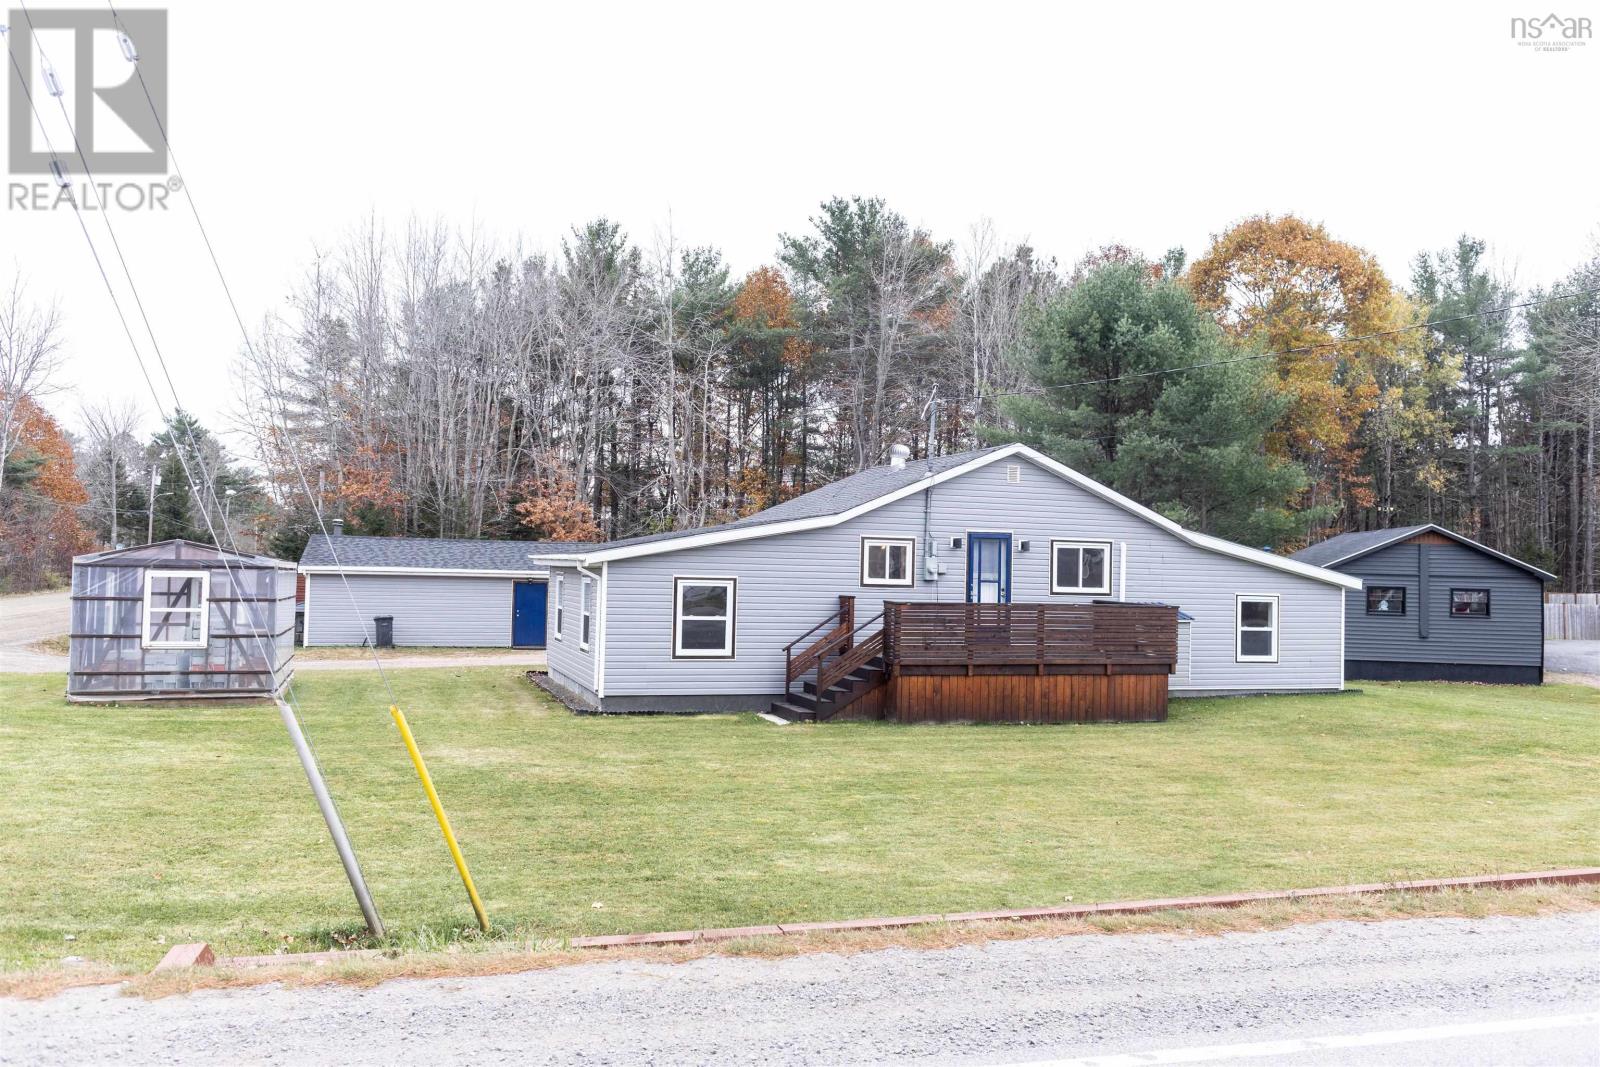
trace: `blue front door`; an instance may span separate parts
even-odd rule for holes
[[[969,533],[967,555],[967,585],[966,598],[968,603],[1009,603],[1011,599],[1011,535],[1002,533]]]
[[[527,581],[516,581],[514,585],[512,630],[512,646],[519,648],[537,648],[546,646],[546,622],[547,586],[545,582]]]

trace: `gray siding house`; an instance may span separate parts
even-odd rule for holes
[[[341,522],[334,520],[331,535],[313,534],[302,554],[299,569],[305,580],[303,607],[304,645],[358,645],[375,640],[375,617],[392,617],[394,645],[538,648],[545,646],[547,569],[530,561],[529,554],[543,547],[538,542],[362,536],[343,535]]]
[[[1543,679],[1543,582],[1557,580],[1552,574],[1433,524],[1340,534],[1294,554],[1295,559],[1362,578],[1364,590],[1350,592],[1346,610],[1346,676],[1355,679],[1392,680],[1446,680],[1503,683],[1540,684]]]
[[[785,647],[837,609],[841,593],[856,597],[855,617],[865,623],[888,601],[1014,602],[1158,602],[1179,607],[1178,663],[1168,682],[1172,695],[1337,691],[1344,686],[1343,616],[1347,592],[1360,590],[1361,579],[1190,531],[1028,447],[1016,444],[871,468],[736,522],[710,528],[636,538],[575,549],[551,546],[533,562],[550,570],[548,661],[551,681],[570,702],[604,712],[761,709],[786,691]]]

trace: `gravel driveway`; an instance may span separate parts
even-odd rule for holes
[[[40,1002],[0,1002],[0,1059],[17,1064],[217,1062],[277,1064],[518,1063],[752,1063],[1013,1062],[1310,1037],[1366,1036],[1348,1057],[1328,1054],[1328,1042],[1310,1049],[1320,1063],[1467,1061],[1447,1042],[1372,1040],[1400,1028],[1467,1025],[1471,1051],[1492,1062],[1600,1063],[1594,1032],[1569,1017],[1594,1011],[1600,998],[1600,912],[1546,917],[1315,924],[1274,932],[1187,939],[1168,935],[1097,935],[1009,942],[937,951],[894,950],[849,956],[813,955],[775,961],[715,957],[678,965],[621,961],[486,978],[395,981],[367,990],[336,986],[213,991],[146,1002],[105,987],[77,990]],[[1500,1033],[1494,1029],[1530,1025],[1536,1032]]]
[[[1546,681],[1561,683],[1573,683],[1600,686],[1600,640],[1564,640],[1545,642]]]

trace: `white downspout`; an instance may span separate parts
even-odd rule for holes
[[[1119,601],[1127,601],[1127,542],[1119,542],[1119,575],[1118,579],[1119,595]]]

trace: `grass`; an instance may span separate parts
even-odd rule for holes
[[[602,718],[573,716],[551,703],[509,667],[414,669],[392,674],[498,930],[484,945],[371,672],[308,674],[296,682],[305,720],[398,950],[493,949],[587,934],[987,908],[1599,865],[1600,691],[1567,686],[1371,685],[1360,695],[1180,701],[1165,725],[1070,727],[904,727],[869,722],[777,727],[751,716]],[[273,707],[140,705],[105,708],[66,705],[60,676],[0,676],[0,869],[0,970],[49,967],[70,954],[117,967],[149,967],[171,943],[205,939],[225,955],[361,944],[359,917]]]

